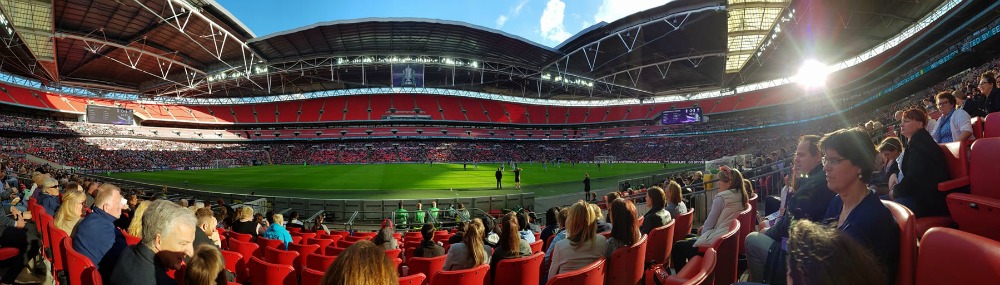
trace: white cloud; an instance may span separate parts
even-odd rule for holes
[[[513,9],[511,12],[511,16],[515,16],[519,15],[521,11],[526,5],[529,1],[527,0],[521,0]]]
[[[599,22],[603,21],[609,23],[629,15],[655,7],[660,6],[672,1],[673,0],[602,0],[602,3],[599,7],[594,17],[595,22]]]
[[[502,28],[508,19],[508,17],[504,15],[499,15],[497,19],[496,20],[496,27],[497,29]]]
[[[540,32],[543,38],[556,42],[562,42],[571,36],[565,29],[564,25],[565,3],[559,0],[549,0],[544,10],[540,19]]]

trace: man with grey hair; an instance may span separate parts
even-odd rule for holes
[[[197,220],[193,212],[187,209],[165,200],[156,200],[151,203],[142,218],[142,242],[123,250],[109,280],[109,284],[177,284],[175,280],[167,275],[166,271],[179,269],[186,257],[193,255],[193,249]]]

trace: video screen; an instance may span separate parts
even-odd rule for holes
[[[103,124],[126,125],[133,125],[133,110],[129,109],[92,105],[87,105],[87,122]]]
[[[702,109],[699,107],[693,107],[689,108],[677,109],[671,110],[667,110],[662,112],[661,120],[661,124],[665,125],[672,124],[678,124],[697,123],[702,121]]]

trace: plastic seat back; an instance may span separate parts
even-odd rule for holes
[[[418,274],[414,274],[403,277],[399,277],[398,281],[400,285],[419,285],[424,283],[427,278],[426,277],[423,273],[416,273]]]
[[[672,243],[675,243],[680,240],[685,238],[691,232],[693,224],[693,214],[695,210],[693,207],[689,208],[688,212],[684,214],[680,214],[675,220],[676,222],[674,235]]]
[[[488,276],[489,265],[484,264],[473,268],[461,270],[445,271],[437,272],[439,273],[432,275],[430,283],[432,285],[480,285],[484,284],[484,281]]]
[[[299,253],[295,251],[288,251],[269,247],[264,249],[265,255],[264,261],[271,263],[285,265],[289,265],[294,267],[295,260],[297,260],[299,256]]]
[[[54,246],[51,246],[52,254],[52,261],[54,273],[55,272],[63,271],[65,266],[64,265],[62,250],[60,245],[63,239],[68,238],[68,235],[62,230],[55,227],[49,227],[48,231],[50,240]]]
[[[293,266],[296,270],[300,272],[304,268],[303,264],[305,264],[306,258],[309,254],[316,253],[319,249],[319,245],[309,245],[293,244],[289,244],[289,250],[294,251],[298,253],[298,257],[293,264]]]
[[[537,284],[540,278],[540,266],[544,258],[544,253],[539,252],[527,257],[506,259],[502,260],[496,264],[495,272],[492,284]]]
[[[253,236],[254,235],[241,233],[230,231],[228,237],[231,240],[236,240],[244,242],[251,242]]]
[[[673,243],[672,244],[675,228],[676,220],[673,219],[665,225],[654,229],[648,233],[644,263],[665,263],[671,254]]]
[[[911,210],[900,204],[890,201],[883,200],[882,203],[889,209],[899,226],[900,234],[900,240],[899,261],[896,279],[896,284],[901,285],[912,285],[914,282],[914,273],[916,262],[918,248],[917,247],[916,218]]]
[[[980,117],[974,117],[971,119],[971,123],[973,130],[973,136],[975,139],[984,138],[984,122],[985,122],[984,118]]]
[[[407,266],[409,267],[408,274],[412,275],[413,274],[422,273],[428,276],[428,281],[437,273],[442,271],[445,261],[446,255],[436,257],[428,258],[417,257],[409,258],[407,261]]]
[[[587,266],[571,272],[562,273],[550,278],[546,284],[549,285],[601,285],[604,283],[605,267],[605,258],[601,258]]]
[[[336,256],[338,255],[345,250],[346,250],[346,247],[339,247],[331,245],[327,247],[325,251],[325,255],[332,256]]]
[[[246,283],[249,278],[249,266],[250,258],[256,256],[260,251],[259,247],[256,243],[244,242],[234,239],[230,240],[230,250],[238,253],[242,255],[242,261],[245,266],[241,268],[237,265],[236,278],[238,283]]]
[[[677,274],[668,276],[666,279],[662,280],[662,284],[667,285],[690,285],[713,284],[713,272],[717,262],[717,252],[713,249],[708,249],[703,256],[697,256],[685,265]]]
[[[72,246],[72,239],[68,238],[64,238],[60,246],[63,254],[64,264],[66,267],[66,272],[67,280],[70,285],[87,284],[90,282],[85,282],[84,276],[87,269],[96,269],[96,268],[89,258],[76,251]]]
[[[301,243],[305,243],[306,240],[311,238],[315,238],[317,234],[318,233],[312,232],[304,232],[297,235],[302,237],[301,242]]]
[[[611,258],[607,265],[607,273],[605,279],[605,284],[618,285],[637,285],[643,276],[644,262],[647,249],[647,237],[644,236],[634,245],[617,249],[612,253]]]
[[[985,118],[984,127],[984,138],[1000,137],[1000,112],[996,112],[988,114]]]
[[[543,241],[539,239],[529,244],[531,249],[531,251],[532,253],[543,252],[543,249],[544,241]]]
[[[996,240],[1000,240],[1000,188],[996,188],[1000,183],[1000,162],[1000,138],[994,137],[978,139],[972,144],[971,150],[969,175],[970,183],[970,193],[950,193],[946,199],[952,218],[961,230]]]
[[[385,254],[391,259],[400,258],[400,254],[401,256],[402,249],[392,249],[388,250],[385,250]]]
[[[246,264],[242,254],[234,251],[222,250],[221,253],[224,259],[226,264],[225,266],[227,270],[235,274],[241,270],[246,271]]]
[[[294,269],[291,265],[285,264],[276,264],[267,262],[252,256],[248,264],[251,283],[256,284],[290,285],[297,285],[298,281],[294,273]]]
[[[917,285],[934,284],[996,284],[1000,277],[1000,242],[962,231],[946,228],[932,228],[926,233],[921,241],[919,249],[915,280]]]
[[[305,268],[309,269],[318,270],[324,273],[335,260],[337,256],[330,256],[322,255],[315,253],[306,255]]]
[[[285,249],[284,244],[281,240],[264,238],[265,237],[259,236],[258,237],[256,243],[258,244],[261,249],[268,248],[276,248]],[[257,257],[262,257],[263,252],[262,251],[260,256]]]
[[[306,244],[311,245],[318,245],[319,247],[318,251],[320,254],[324,254],[325,250],[325,248],[337,241],[333,239],[313,238],[309,238],[311,239],[306,239]],[[338,238],[339,240],[339,236],[334,236]]]
[[[141,238],[139,237],[133,236],[130,234],[129,234],[123,230],[122,232],[125,237],[127,245],[135,245],[141,242]]]
[[[735,219],[728,224],[727,232],[721,236],[712,244],[711,248],[717,250],[717,260],[714,272],[712,275],[714,279],[714,284],[720,285],[724,284],[728,285],[737,282],[737,266],[739,245],[737,243],[738,239],[734,237],[740,232],[741,225],[739,221]],[[700,249],[704,252],[706,248]]]
[[[301,285],[320,285],[323,277],[326,271],[320,271],[309,268],[305,268],[301,274]]]

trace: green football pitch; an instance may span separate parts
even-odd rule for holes
[[[496,190],[495,172],[501,164],[480,164],[476,167],[469,163],[466,170],[462,164],[382,164],[360,165],[279,165],[246,167],[226,169],[119,173],[112,173],[112,177],[155,184],[217,192],[237,193],[310,198],[345,199],[403,199],[483,196],[515,193],[519,191],[532,192],[538,197],[582,192],[584,174],[589,172],[592,182],[592,188],[596,191],[613,188],[620,179],[648,176],[652,174],[665,173],[692,166],[680,164],[627,164],[602,164],[599,171],[596,164],[585,163],[573,165],[564,163],[558,167],[549,165],[547,169],[538,163],[521,163],[521,190],[514,189],[514,174],[508,166],[502,177],[503,190]]]

